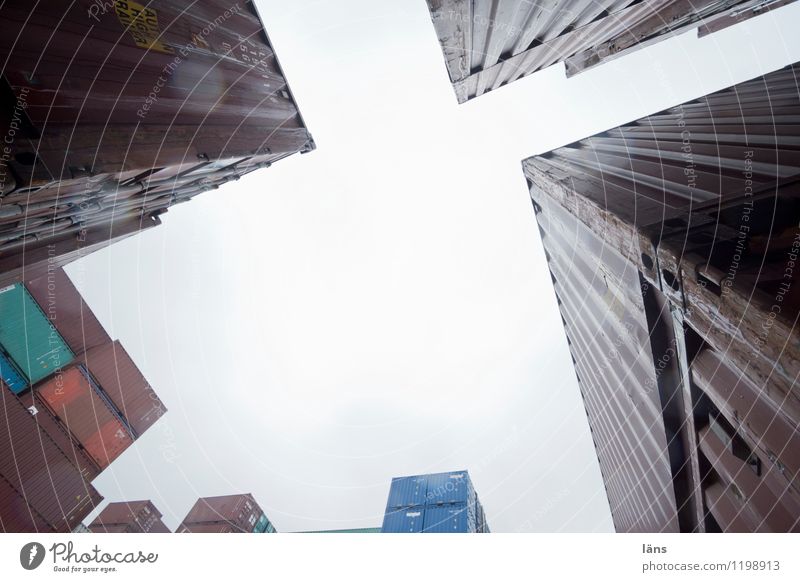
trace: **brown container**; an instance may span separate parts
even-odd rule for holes
[[[123,415],[138,437],[158,420],[167,410],[119,341],[113,341],[93,348],[76,358],[83,362],[90,374],[108,395],[112,401]]]
[[[25,286],[75,354],[78,354],[99,345],[111,342],[111,338],[89,308],[63,268],[56,268],[48,271],[46,275],[27,281]]]
[[[92,385],[80,366],[72,366],[36,388],[37,397],[41,399],[101,469],[105,468],[133,443],[133,437],[127,427]]]
[[[572,75],[615,57],[721,18],[740,21],[762,12],[765,3],[759,0],[646,0],[561,0],[557,4],[516,0],[428,0],[432,21],[442,49],[449,75],[459,101],[464,102],[559,62],[565,62],[567,74]],[[782,0],[780,6],[789,2]]]
[[[0,134],[10,137],[9,150],[0,161],[0,192],[4,203],[0,215],[0,283],[7,284],[41,276],[49,264],[63,265],[85,253],[157,224],[170,207],[296,153],[311,151],[314,147],[252,1],[231,4],[220,0],[200,0],[189,5],[173,0],[155,0],[145,3],[53,0],[47,6],[14,0],[0,4],[0,52],[5,56],[0,87]]]
[[[234,495],[200,498],[191,509],[177,530],[178,533],[251,533],[263,512],[251,494]]]
[[[109,503],[89,526],[89,530],[95,533],[171,533],[161,519],[162,515],[151,501],[147,500],[127,502],[115,502]]]
[[[47,405],[40,398],[36,396],[35,391],[29,391],[18,396],[25,407],[36,412],[32,416],[41,439],[46,435],[56,443],[59,447],[69,458],[83,476],[86,481],[91,482],[98,476],[101,470],[86,450],[80,443],[75,441],[72,435],[68,430],[50,410]]]
[[[796,79],[800,70],[797,64],[529,159],[523,163],[607,491],[617,530],[629,531],[796,531],[800,513],[800,439],[800,390],[796,381],[800,371],[800,279],[794,262],[800,254],[800,208],[796,185],[800,172],[800,103]],[[671,487],[672,495],[646,497]]]
[[[9,57],[3,72],[16,96],[26,98],[26,113],[33,127],[43,134],[37,141],[40,162],[32,175],[56,179],[72,179],[77,168],[91,168],[92,174],[164,167],[199,159],[212,160],[261,154],[290,154],[310,146],[310,139],[252,2],[236,4],[220,0],[202,0],[189,6],[174,0],[157,0],[147,3],[148,31],[132,33],[128,26],[135,4],[98,10],[97,2],[56,0],[45,8],[22,2],[8,2],[2,7],[3,33],[0,46]],[[22,176],[31,176],[14,160],[10,163]],[[14,156],[25,153],[22,142],[17,142]]]
[[[33,418],[21,401],[12,394],[5,385],[0,385],[0,473],[0,521],[5,532],[71,532],[103,499],[98,493],[82,476],[70,459],[46,433],[38,430]]]

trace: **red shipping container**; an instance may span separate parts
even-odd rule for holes
[[[44,432],[37,432],[36,423],[22,401],[11,393],[6,386],[0,383],[0,527],[7,532],[70,532],[104,499],[82,476],[67,454]]]
[[[119,341],[114,341],[95,347],[79,357],[91,375],[108,395],[115,405],[122,413],[138,437],[160,418],[167,410],[143,375]]]
[[[101,468],[105,468],[133,443],[133,437],[112,409],[90,383],[85,373],[80,366],[73,366],[37,388],[37,394]]]

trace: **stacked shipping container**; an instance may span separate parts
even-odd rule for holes
[[[151,501],[147,500],[142,501],[122,502],[109,503],[91,524],[87,528],[94,533],[171,533],[161,519],[162,515]]]
[[[88,482],[75,462],[71,451],[65,450],[46,432],[41,430],[21,400],[4,385],[0,385],[0,416],[3,425],[0,429],[0,528],[5,532],[71,532],[103,499]]]
[[[45,5],[13,0],[0,5],[0,54],[4,55],[0,90],[0,131],[5,147],[0,158],[0,285],[22,281],[23,276],[40,276],[48,264],[61,265],[102,246],[160,224],[160,217],[168,208],[297,152],[311,151],[314,147],[252,1],[201,0],[189,6],[174,0],[152,0],[145,8],[135,3],[55,0]]]
[[[177,530],[178,533],[276,533],[275,529],[251,494],[234,495],[200,498],[191,509]]]
[[[604,61],[668,37],[701,26],[702,35],[795,1],[732,0],[567,0],[556,2],[533,2],[529,0],[427,0],[450,78],[460,104],[558,62],[565,62],[567,75],[575,74]]]
[[[96,498],[96,492],[87,484],[120,455],[167,410],[122,346],[111,339],[88,308],[63,270],[57,269],[25,285],[15,284],[0,291],[0,343],[4,380],[1,392],[10,405],[25,411],[24,415],[7,415],[2,418],[2,430],[10,436],[0,449],[4,458],[25,460],[31,449],[27,441],[46,443],[53,451],[49,457],[67,460],[53,485],[54,503],[71,507],[73,500],[59,497],[60,491],[71,491],[79,480]],[[61,521],[42,509],[43,499],[28,496],[5,477],[10,486],[0,501],[0,519],[15,531],[70,531],[76,520],[80,522],[95,507],[85,499]],[[43,513],[46,517],[39,520],[18,520],[20,496],[31,505],[31,514]],[[46,483],[37,483],[31,478],[28,490],[47,489]],[[51,478],[46,469],[36,476],[45,481]]]
[[[392,478],[383,525],[381,531],[385,533],[488,533],[489,529],[482,506],[475,491],[467,471]]]
[[[800,531],[800,391],[796,382],[800,369],[800,282],[795,264],[800,253],[800,171],[798,75],[797,64],[524,161],[523,164],[617,531]]]

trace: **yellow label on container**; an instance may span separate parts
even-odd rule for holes
[[[115,12],[119,21],[133,37],[136,44],[140,47],[173,55],[174,51],[159,40],[160,33],[158,23],[157,12],[153,9],[129,0],[116,0],[115,5]]]

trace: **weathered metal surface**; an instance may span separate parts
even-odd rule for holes
[[[40,385],[36,389],[37,396],[59,420],[78,443],[82,446],[101,469],[105,468],[133,443],[134,436],[124,421],[102,396],[92,384],[81,366],[73,366]]]
[[[5,532],[71,532],[103,499],[94,488],[85,480],[70,458],[47,433],[39,431],[33,418],[21,401],[4,386],[0,384],[0,523]]]
[[[45,275],[26,282],[25,286],[74,353],[78,354],[100,345],[111,342],[111,338],[84,301],[65,271],[61,268],[53,268]]]
[[[91,375],[106,393],[134,431],[136,437],[140,436],[162,416],[167,409],[119,341],[114,341],[99,345],[78,356],[78,360],[84,364]]]
[[[678,531],[678,519],[665,430],[657,387],[658,378],[650,347],[646,315],[637,270],[600,237],[533,185],[531,195],[540,208],[537,214],[557,299],[567,335],[614,522],[618,531]]]
[[[65,425],[51,412],[46,403],[37,396],[35,389],[18,396],[22,403],[32,414],[40,438],[48,438],[52,439],[76,467],[87,482],[90,482],[99,475],[101,469],[81,444],[75,441],[74,437]]]
[[[149,499],[140,501],[122,502],[113,502],[108,504],[88,527],[93,533],[170,533],[168,529],[161,519],[162,514]]]
[[[156,225],[158,216],[172,206],[292,154],[315,148],[252,1],[200,0],[189,5],[171,0],[155,0],[144,7],[134,3],[56,0],[45,5],[14,0],[0,5],[0,51],[4,56],[0,89],[0,132],[10,140],[0,160],[0,274],[12,273],[20,281],[22,265],[41,268],[43,250],[51,260],[87,247],[106,244],[134,230],[127,223],[138,221],[140,229]],[[126,223],[124,232],[107,228],[118,221]]]
[[[251,533],[264,513],[251,494],[241,494],[223,496],[200,498],[190,510],[177,530],[177,533]]]
[[[708,19],[723,15],[741,19],[742,6],[748,6],[752,14],[752,0],[579,0],[534,2],[527,0],[427,0],[431,16],[444,56],[449,75],[459,101],[463,102],[558,62],[565,62],[567,74],[574,74],[605,60],[701,25]]]
[[[669,461],[660,485],[672,484],[676,499],[668,500],[682,532],[721,528],[727,531],[794,531],[800,514],[798,438],[800,423],[800,333],[796,325],[800,304],[796,262],[800,254],[800,102],[795,65],[527,160],[523,163],[589,419],[617,530],[634,530],[624,516],[642,517],[642,510],[629,495],[631,488],[614,480],[641,476],[641,468],[604,457],[607,440],[623,459],[642,451],[642,462]],[[615,409],[620,389],[635,408],[610,423],[594,409]],[[662,531],[657,521],[646,524],[645,531]],[[645,412],[643,427],[629,423]]]
[[[57,371],[71,362],[74,356],[72,352],[44,313],[22,284],[17,284],[0,290],[0,345],[30,384],[34,384]]]

